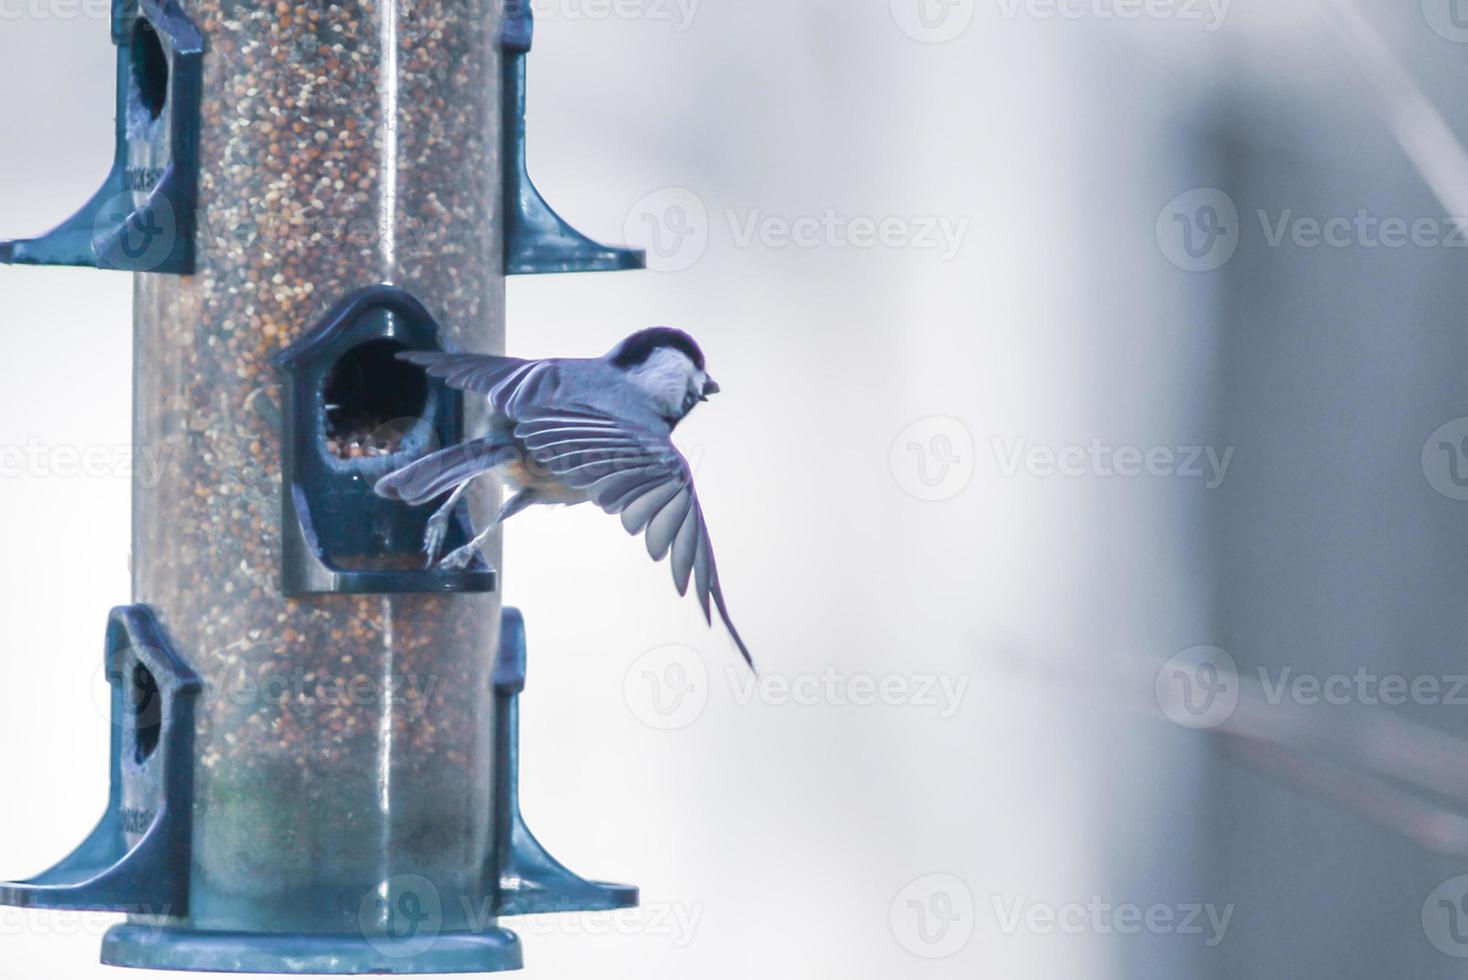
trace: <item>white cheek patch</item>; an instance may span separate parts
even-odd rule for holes
[[[660,414],[670,417],[681,417],[684,403],[694,383],[702,374],[685,354],[672,348],[663,348],[653,353],[645,363],[629,372],[629,379],[650,396]],[[700,381],[697,390],[701,392],[702,386]]]

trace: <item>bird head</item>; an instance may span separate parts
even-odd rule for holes
[[[626,373],[630,382],[645,393],[653,403],[658,414],[671,425],[676,425],[698,404],[719,391],[721,387],[707,375],[703,351],[689,334],[673,328],[655,327],[634,333],[616,346],[606,357],[612,365]]]

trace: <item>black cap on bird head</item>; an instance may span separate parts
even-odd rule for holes
[[[649,357],[660,349],[669,348],[679,351],[690,359],[697,370],[705,371],[705,360],[703,352],[694,339],[684,331],[668,327],[654,327],[634,333],[619,344],[612,353],[612,364],[625,370],[633,368],[646,362]]]

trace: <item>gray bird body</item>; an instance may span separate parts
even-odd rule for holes
[[[446,529],[449,512],[473,479],[496,472],[516,489],[492,523],[468,544],[442,560],[449,568],[467,563],[493,527],[532,503],[576,504],[590,501],[620,518],[629,534],[643,534],[654,561],[671,555],[672,577],[681,595],[692,584],[707,621],[713,604],[746,661],[753,665],[749,652],[729,618],[707,529],[688,465],[671,441],[671,432],[693,407],[720,389],[705,373],[702,353],[688,335],[662,327],[634,334],[603,357],[531,360],[485,355],[409,352],[398,355],[452,387],[485,395],[492,409],[487,435],[427,456],[382,478],[375,487],[378,494],[417,506],[451,493],[430,522],[425,548],[432,563]]]

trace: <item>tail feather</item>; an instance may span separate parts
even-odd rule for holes
[[[493,469],[505,460],[512,448],[491,439],[478,439],[437,451],[381,478],[374,487],[376,493],[384,498],[400,500],[412,506],[421,505],[456,487],[467,480]]]

